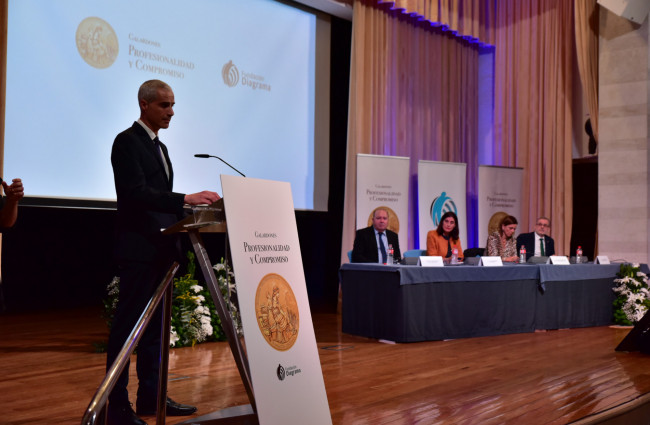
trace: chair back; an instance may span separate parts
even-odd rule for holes
[[[416,257],[425,256],[426,254],[426,250],[414,249],[410,250],[407,250],[407,251],[403,253],[403,257],[407,258],[408,257]]]
[[[479,257],[484,255],[485,249],[486,248],[469,248],[464,250],[463,254],[465,258]]]

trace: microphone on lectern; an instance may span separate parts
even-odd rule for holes
[[[227,162],[221,158],[217,156],[206,154],[195,154],[194,156],[198,158],[215,158],[219,160],[241,175],[241,176],[246,177],[243,173],[238,170]]]

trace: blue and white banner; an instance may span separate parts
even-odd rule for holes
[[[409,169],[409,157],[384,156],[363,154],[357,154],[357,192],[356,215],[356,230],[372,225],[372,217],[375,209],[380,208],[385,209],[389,215],[388,229],[399,234],[399,243],[401,251],[405,251],[408,243]]]
[[[466,197],[466,164],[462,163],[427,161],[418,161],[418,203],[419,243],[420,249],[426,249],[426,241],[428,232],[437,228],[443,214],[448,211],[453,211],[458,217],[459,235],[463,249],[467,249],[467,228]]]
[[[478,205],[478,224],[479,246],[484,247],[490,232],[498,230],[498,225],[505,215],[511,215],[520,220],[521,214],[523,168],[516,168],[489,166],[479,166]]]

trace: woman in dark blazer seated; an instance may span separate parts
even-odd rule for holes
[[[463,260],[463,252],[459,236],[458,220],[455,213],[450,211],[443,214],[436,230],[429,231],[427,235],[427,256],[441,256],[445,259],[450,259],[454,248],[458,250],[458,259]]]

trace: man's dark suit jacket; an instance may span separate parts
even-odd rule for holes
[[[379,263],[379,258],[377,240],[373,226],[371,226],[366,228],[357,230],[352,253],[352,263]],[[394,254],[394,260],[397,261],[401,259],[398,236],[396,233],[386,229],[387,243],[393,246]]]
[[[183,217],[184,194],[172,192],[173,182],[173,171],[166,146],[160,143],[170,174],[168,178],[160,155],[145,129],[135,121],[133,126],[118,135],[113,144],[111,160],[113,166],[117,200],[117,241],[116,252],[118,260],[151,262],[176,256],[176,238],[162,235],[160,230],[174,224]]]
[[[161,235],[161,230],[177,222],[182,216],[185,195],[172,192],[173,171],[166,147],[157,148],[146,131],[139,123],[135,122],[132,127],[117,135],[113,144],[111,159],[114,175],[117,197],[117,229],[116,258],[120,266],[120,300],[112,323],[107,352],[107,370],[116,358],[123,344],[168,267],[180,257],[178,235],[168,236]],[[160,361],[161,309],[158,308],[150,324],[143,333],[138,346],[137,364],[138,382],[138,403],[155,405]],[[123,370],[110,396],[111,404],[128,406],[128,370]],[[170,172],[169,179],[165,171],[161,149]]]
[[[520,234],[517,238],[517,250],[519,251],[522,245],[526,247],[526,258],[527,260],[534,255],[535,251],[535,237],[534,232]],[[554,240],[546,234],[544,237],[545,256],[555,255]]]

